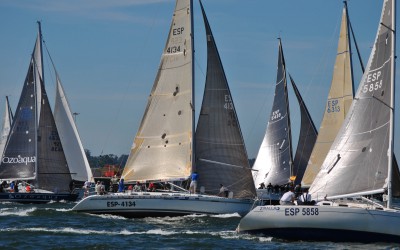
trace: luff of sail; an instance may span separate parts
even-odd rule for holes
[[[233,198],[242,198],[255,197],[255,191],[249,163],[245,146],[230,90],[216,44],[201,1],[200,3],[206,31],[207,43],[207,67],[206,80],[203,99],[196,131],[195,138],[196,160],[195,169],[199,175],[198,187],[204,186],[206,194],[219,194],[220,184],[222,184],[233,192]]]
[[[6,100],[5,111],[3,115],[3,119],[1,132],[0,137],[0,156],[2,156],[4,151],[5,145],[7,141],[8,136],[10,132],[13,118],[12,117],[12,112],[9,103],[8,98],[6,95]]]
[[[382,11],[381,20],[373,48],[365,71],[355,97],[348,114],[324,162],[320,171],[310,189],[315,198],[327,195],[331,198],[342,196],[350,196],[354,195],[380,193],[390,186],[392,159],[393,134],[392,129],[393,124],[394,84],[394,32],[395,28],[393,4],[392,0],[385,0]]]
[[[353,99],[353,89],[352,72],[351,57],[349,45],[348,20],[347,19],[346,9],[344,6],[342,14],[341,26],[336,58],[330,90],[328,96],[323,118],[319,130],[317,139],[314,147],[308,162],[308,165],[301,181],[303,186],[310,186],[316,177],[329,150],[348,112]]]
[[[63,148],[68,164],[69,169],[71,173],[71,177],[73,180],[84,181],[88,180],[94,181],[91,169],[84,150],[76,125],[74,120],[72,114],[65,92],[60,80],[58,73],[56,71],[56,80],[57,84],[56,89],[56,96],[55,100],[54,117],[55,121]]]
[[[309,161],[310,156],[316,141],[318,134],[309,112],[291,75],[289,73],[289,77],[291,82],[297,99],[299,103],[300,110],[301,116],[301,122],[299,138],[296,152],[293,164],[292,176],[295,176],[294,183],[296,185],[301,183],[305,170]]]
[[[177,0],[166,45],[163,51],[159,68],[147,105],[146,109],[122,175],[127,181],[140,180],[168,180],[185,179],[189,177],[192,167],[194,110],[193,91],[193,65],[192,0]]]
[[[267,184],[269,183],[281,185],[288,183],[291,175],[292,153],[289,109],[287,89],[286,70],[281,41],[279,39],[279,51],[277,76],[273,106],[267,127],[266,133],[263,141],[258,153],[253,169],[254,171],[253,176],[256,187],[263,182]]]

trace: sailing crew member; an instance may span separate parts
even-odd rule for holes
[[[303,194],[298,197],[298,205],[314,205],[315,203],[316,202],[312,200],[311,196],[312,195],[308,193],[308,189],[303,189]]]
[[[220,191],[218,195],[224,197],[228,197],[229,195],[229,189],[222,184],[220,184]]]
[[[124,192],[124,180],[125,179],[121,178],[119,183],[118,186],[118,192]]]
[[[196,171],[194,171],[191,176],[191,181],[190,185],[189,190],[190,193],[194,193],[194,194],[196,193],[197,185],[197,181],[199,176]]]
[[[295,195],[293,191],[294,190],[292,186],[290,189],[290,190],[283,194],[283,195],[280,200],[280,205],[294,205]]]

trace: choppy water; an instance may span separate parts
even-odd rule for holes
[[[377,243],[373,244],[321,242],[290,242],[272,238],[242,234],[237,234],[235,231],[240,219],[239,215],[233,214],[214,216],[200,216],[196,215],[179,217],[128,219],[119,216],[101,215],[93,215],[71,212],[74,203],[53,203],[41,205],[27,205],[12,203],[0,203],[0,247],[8,249],[156,249],[272,249],[400,249],[400,244]]]

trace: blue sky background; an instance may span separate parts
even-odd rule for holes
[[[175,1],[171,0],[17,0],[0,0],[0,114],[3,110],[5,95],[10,95],[11,105],[15,110],[26,74],[37,31],[36,20],[41,20],[44,39],[59,72],[73,112],[78,112],[77,125],[85,148],[91,150],[92,155],[109,154],[128,154],[145,108],[155,77],[167,36]],[[203,0],[204,5],[220,54],[230,86],[250,159],[256,156],[266,129],[267,119],[271,111],[275,84],[278,47],[277,37],[281,36],[288,71],[293,76],[318,129],[323,114],[332,76],[343,4],[341,0],[281,0],[277,1],[255,0]],[[371,0],[350,0],[348,4],[351,19],[365,65],[374,41],[383,1]],[[196,64],[196,107],[199,112],[205,79],[206,59],[205,31],[198,1],[194,0]],[[298,105],[290,86],[290,103],[294,145],[294,152],[297,144],[300,120]],[[55,88],[54,75],[46,74],[47,91],[53,101]],[[359,64],[354,56],[355,74],[355,84],[357,87],[361,77]],[[395,152],[399,153],[399,125],[396,125]],[[50,64],[45,62],[45,72],[50,73]]]

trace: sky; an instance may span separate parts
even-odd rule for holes
[[[171,0],[16,0],[0,0],[0,115],[3,110],[6,95],[10,96],[11,105],[15,111],[26,74],[37,33],[37,20],[41,21],[44,40],[63,83],[72,111],[77,113],[76,122],[84,146],[95,156],[107,154],[128,154],[142,118],[157,71],[168,33],[175,1]],[[293,77],[317,127],[320,125],[331,81],[337,46],[343,4],[342,0],[281,0],[277,1],[257,0],[203,0],[203,4],[214,35],[229,84],[247,149],[249,158],[255,158],[264,136],[273,101],[278,55],[278,37],[281,37],[288,71]],[[350,0],[348,4],[350,17],[364,64],[366,65],[376,34],[383,1],[371,0]],[[201,102],[205,79],[206,59],[206,43],[204,26],[198,1],[194,0],[194,10],[196,121]],[[294,152],[297,144],[300,122],[299,108],[290,85],[289,94]],[[50,100],[54,100],[55,86],[54,76],[47,55],[45,55],[45,83]],[[395,137],[395,153],[399,154],[400,118],[396,114]],[[355,87],[358,87],[361,75],[358,59],[353,55]],[[397,79],[400,66],[396,65]]]

